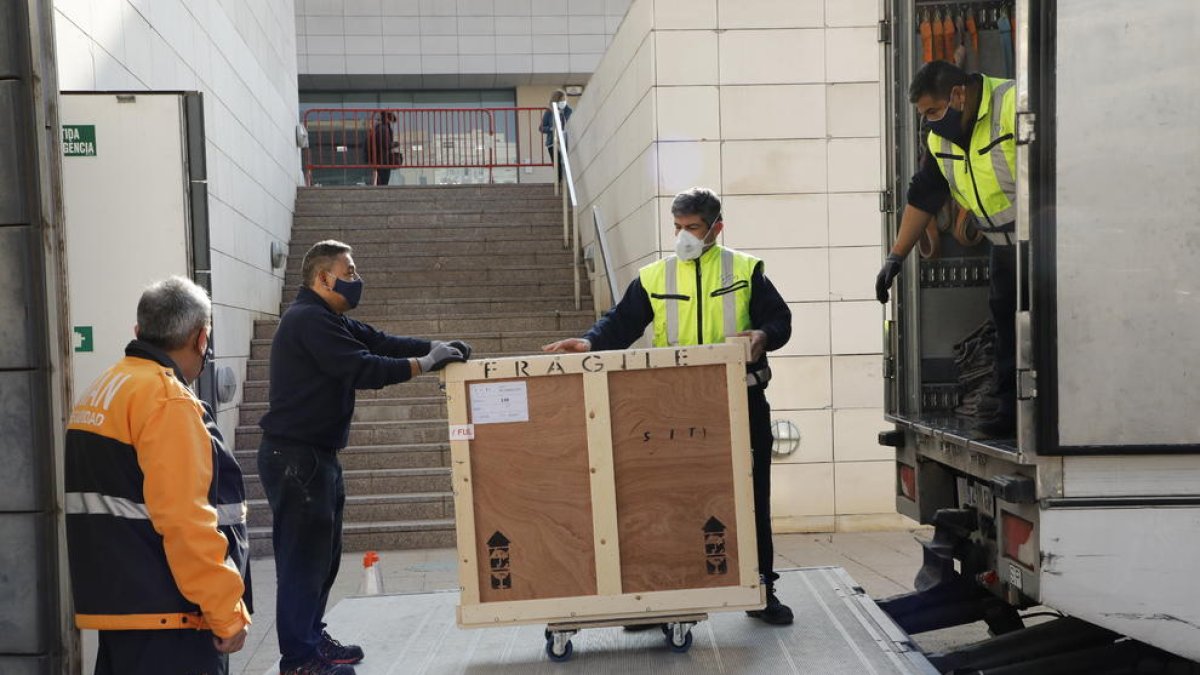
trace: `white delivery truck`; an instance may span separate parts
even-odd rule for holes
[[[909,257],[886,312],[884,360],[887,416],[896,429],[879,435],[881,444],[896,446],[898,511],[936,527],[917,580],[917,593],[880,604],[910,634],[986,618],[997,639],[977,647],[930,658],[943,672],[1129,672],[1163,663],[1190,673],[1200,654],[1200,354],[1194,342],[1200,329],[1200,93],[1200,1],[1040,0],[968,2],[888,0],[879,38],[887,43],[888,177],[882,201],[889,245],[894,239],[909,177],[915,172],[923,139],[906,90],[918,66],[932,58],[964,58],[970,69],[1016,80],[1018,306],[1016,319],[1018,414],[1016,438],[996,440],[971,430],[964,370],[981,365],[969,359],[989,318],[987,244],[951,221],[933,230]],[[1017,610],[1045,604],[1065,618],[1025,629]]]

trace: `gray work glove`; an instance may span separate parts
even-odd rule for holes
[[[464,359],[470,359],[473,350],[469,344],[461,340],[454,340],[447,343],[452,347],[458,350],[462,355]]]
[[[432,342],[430,352],[426,355],[417,359],[423,373],[435,372],[443,368],[450,363],[467,361],[460,351],[449,344],[444,342]]]
[[[431,342],[431,346],[442,345],[447,345],[459,351],[463,358],[469,360],[472,353],[472,348],[467,342],[460,340],[454,340],[445,342],[434,340]]]
[[[889,299],[889,295],[888,291],[892,285],[894,279],[900,274],[903,261],[903,257],[893,253],[888,255],[884,263],[877,276],[875,287],[877,299],[880,303],[887,303]]]

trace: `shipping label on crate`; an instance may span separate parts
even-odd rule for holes
[[[515,382],[485,383],[474,383],[470,385],[471,420],[474,425],[504,423],[529,422],[529,408],[527,383],[523,381]]]

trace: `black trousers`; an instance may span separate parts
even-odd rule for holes
[[[385,186],[389,184],[392,171],[389,167],[388,169],[376,169],[376,186]]]
[[[996,330],[993,395],[1000,400],[999,416],[1016,417],[1016,352],[1015,315],[1017,308],[1017,274],[1016,245],[992,245],[990,253],[990,274],[989,305]]]
[[[774,572],[774,554],[771,521],[771,477],[773,438],[770,419],[770,407],[765,395],[765,387],[750,387],[748,391],[749,422],[753,464],[752,468],[758,561],[760,575],[765,582],[772,583],[780,576]]]
[[[220,653],[215,648],[213,634],[209,631],[177,629],[162,630],[100,630],[95,675],[228,675],[228,656]]]
[[[273,544],[277,581],[276,627],[281,655],[281,670],[301,665],[314,655],[326,625],[323,620],[330,591],[338,573],[342,548],[342,529],[345,494],[342,470],[335,450],[281,443],[264,438],[258,452],[259,472],[273,513]]]

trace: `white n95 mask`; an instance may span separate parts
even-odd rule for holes
[[[685,230],[681,230],[677,236],[675,244],[675,251],[677,256],[683,260],[693,260],[697,259],[702,255],[705,245],[703,241]]]

